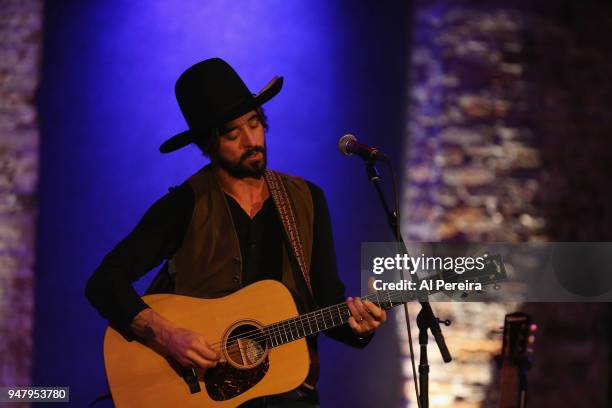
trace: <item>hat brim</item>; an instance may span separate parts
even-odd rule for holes
[[[275,76],[262,90],[249,99],[234,107],[208,124],[207,128],[213,128],[234,119],[267,102],[280,92],[283,84],[283,77]],[[159,148],[161,153],[170,153],[188,145],[194,141],[196,137],[202,130],[189,129],[178,134],[165,141]]]

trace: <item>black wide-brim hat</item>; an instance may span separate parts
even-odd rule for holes
[[[212,58],[198,63],[187,69],[178,79],[175,86],[175,92],[178,103],[189,128],[167,140],[160,146],[160,152],[167,153],[177,150],[193,142],[199,137],[206,137],[211,134],[211,130],[248,112],[260,106],[271,99],[282,89],[283,77],[274,77],[258,94],[253,94],[247,87],[235,70],[226,62],[219,58]]]

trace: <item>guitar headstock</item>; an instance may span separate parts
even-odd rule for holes
[[[532,346],[535,340],[535,335],[536,325],[532,324],[530,316],[524,313],[518,312],[506,315],[504,323],[503,338],[501,355],[502,363],[508,362],[528,368],[531,362]]]
[[[460,274],[453,271],[446,271],[441,274],[442,279],[446,282],[462,282],[467,281],[473,283],[480,283],[484,289],[488,286],[493,285],[493,289],[497,290],[500,289],[499,283],[507,280],[507,273],[500,254],[490,255],[486,253],[482,255],[484,267],[481,269],[475,269],[467,270]],[[459,297],[465,301],[469,296],[468,292],[461,292]],[[453,296],[452,292],[444,292],[451,296]]]
[[[480,270],[476,269],[468,270],[458,276],[454,279],[468,280],[471,282],[479,282],[484,286],[498,283],[507,280],[507,275],[506,270],[502,261],[501,255],[498,254],[492,255],[486,253],[482,256],[483,260],[484,268]]]

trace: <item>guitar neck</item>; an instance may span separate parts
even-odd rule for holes
[[[340,303],[335,305],[327,307],[289,319],[272,324],[264,328],[268,345],[274,347],[294,341],[347,323],[351,314],[346,303]],[[505,280],[506,274],[500,255],[487,256],[485,263],[485,269],[471,275],[469,274],[459,275],[454,273],[450,276],[446,276],[444,280],[450,282],[460,279],[466,282],[470,280],[485,285]],[[403,290],[383,291],[378,291],[362,298],[368,300],[385,310],[395,307],[416,299],[418,295],[438,293],[440,289],[427,288],[429,290],[418,293]],[[416,287],[421,288],[419,279],[415,280]]]
[[[529,316],[524,313],[517,312],[506,315],[504,323],[504,330],[501,357],[500,396],[500,408],[522,408],[526,407],[527,401],[527,380],[526,373],[530,366],[529,351],[528,345],[532,343],[534,338],[532,333],[535,328],[531,326],[531,321]]]
[[[301,315],[294,318],[285,320],[269,325],[264,328],[268,343],[272,348],[284,344],[334,328],[347,323],[351,313],[346,303],[340,303],[335,305],[319,309],[312,312]],[[361,298],[370,301],[379,307],[386,310],[395,307],[412,300],[414,297],[407,296],[406,291],[379,291]]]
[[[526,401],[526,393],[525,380],[521,381],[521,374],[518,365],[507,362],[503,366],[501,370],[500,389],[500,408],[521,408],[525,407]]]

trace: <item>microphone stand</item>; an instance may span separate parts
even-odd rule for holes
[[[420,358],[419,367],[419,385],[420,393],[417,395],[419,408],[429,408],[429,385],[428,381],[429,375],[429,367],[427,354],[428,336],[428,329],[433,334],[443,359],[446,364],[453,360],[446,344],[439,323],[449,326],[451,321],[447,320],[442,321],[435,316],[429,302],[426,299],[420,300],[421,309],[417,316],[417,325],[419,329]],[[369,181],[373,184],[386,215],[389,226],[393,232],[398,249],[402,249],[409,256],[406,246],[398,226],[397,208],[395,211],[391,211],[389,207],[380,185],[380,175],[375,166],[375,160],[365,160],[366,171]],[[416,283],[418,288],[419,280],[415,273],[410,275],[412,281]],[[403,270],[400,268],[400,276],[403,282],[404,278]],[[405,315],[408,316],[407,304],[404,302]],[[408,321],[406,321],[408,333],[410,333]]]

